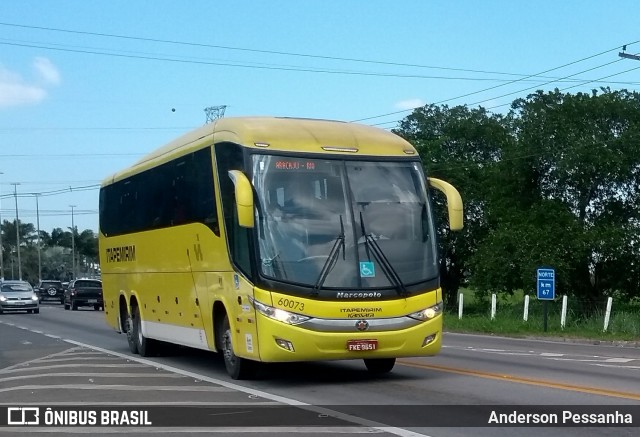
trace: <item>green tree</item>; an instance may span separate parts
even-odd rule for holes
[[[518,116],[515,124],[520,148],[536,156],[535,164],[541,177],[540,186],[542,198],[559,201],[576,219],[571,230],[580,229],[566,263],[571,267],[565,272],[571,285],[570,291],[592,303],[616,291],[628,296],[637,295],[640,276],[638,237],[640,229],[640,94],[623,90],[613,92],[607,89],[590,93],[564,94],[557,91],[546,93],[539,92],[514,102],[513,110]]]
[[[500,159],[502,147],[511,140],[507,125],[501,116],[489,114],[485,109],[471,109],[461,106],[450,108],[446,106],[428,105],[416,110],[404,120],[394,132],[404,137],[416,147],[423,161],[428,176],[444,179],[457,187],[463,197],[465,226],[462,232],[448,232],[447,227],[448,223],[446,215],[445,199],[439,194],[435,196],[436,208],[440,216],[438,233],[440,247],[442,283],[446,301],[451,303],[455,301],[460,286],[465,284],[471,272],[469,260],[488,231],[488,225],[485,207],[488,196],[486,182],[489,178],[493,167]]]

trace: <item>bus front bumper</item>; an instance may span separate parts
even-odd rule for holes
[[[299,326],[286,324],[257,313],[260,360],[266,362],[280,362],[385,358],[393,358],[437,355],[441,347],[442,315],[407,328],[398,330],[370,332],[366,331],[342,332],[323,332],[306,329]]]

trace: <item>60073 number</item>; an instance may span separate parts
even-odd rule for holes
[[[277,303],[278,303],[278,306],[290,309],[297,310],[301,311],[304,310],[304,303],[299,301],[294,300],[285,298],[280,298]]]

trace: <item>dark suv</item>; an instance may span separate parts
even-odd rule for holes
[[[36,291],[40,298],[40,301],[49,300],[56,300],[63,304],[64,302],[64,289],[61,281],[55,280],[41,280],[37,286]]]
[[[77,279],[70,282],[67,289],[64,294],[64,309],[77,310],[79,306],[91,306],[96,310],[104,309],[104,306],[102,292],[102,284],[101,280],[95,279],[83,279]]]

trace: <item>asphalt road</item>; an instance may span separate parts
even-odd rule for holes
[[[401,359],[391,374],[376,378],[369,375],[361,361],[268,365],[258,380],[237,382],[228,378],[219,355],[178,347],[162,357],[142,359],[129,353],[125,337],[114,332],[104,322],[103,313],[90,310],[66,311],[54,303],[42,305],[40,315],[5,314],[0,317],[0,405],[79,406],[100,408],[115,404],[127,409],[145,405],[155,422],[153,427],[132,429],[136,433],[173,434],[188,431],[230,434],[285,433],[296,435],[377,433],[408,436],[419,435],[440,436],[513,434],[554,436],[637,435],[640,418],[640,348],[607,345],[513,339],[485,336],[446,334],[442,353],[438,357]],[[617,410],[631,415],[635,427],[537,427],[515,428],[494,424],[490,427],[467,427],[490,420],[491,412],[527,412],[538,415],[571,412],[603,413]],[[204,422],[184,428],[159,426],[192,419],[194,405],[203,408],[193,420]],[[35,432],[35,427],[0,428],[0,432]],[[64,434],[86,432],[86,428],[64,428]],[[111,428],[131,436],[132,428]],[[91,433],[100,435],[100,428],[93,428]]]

